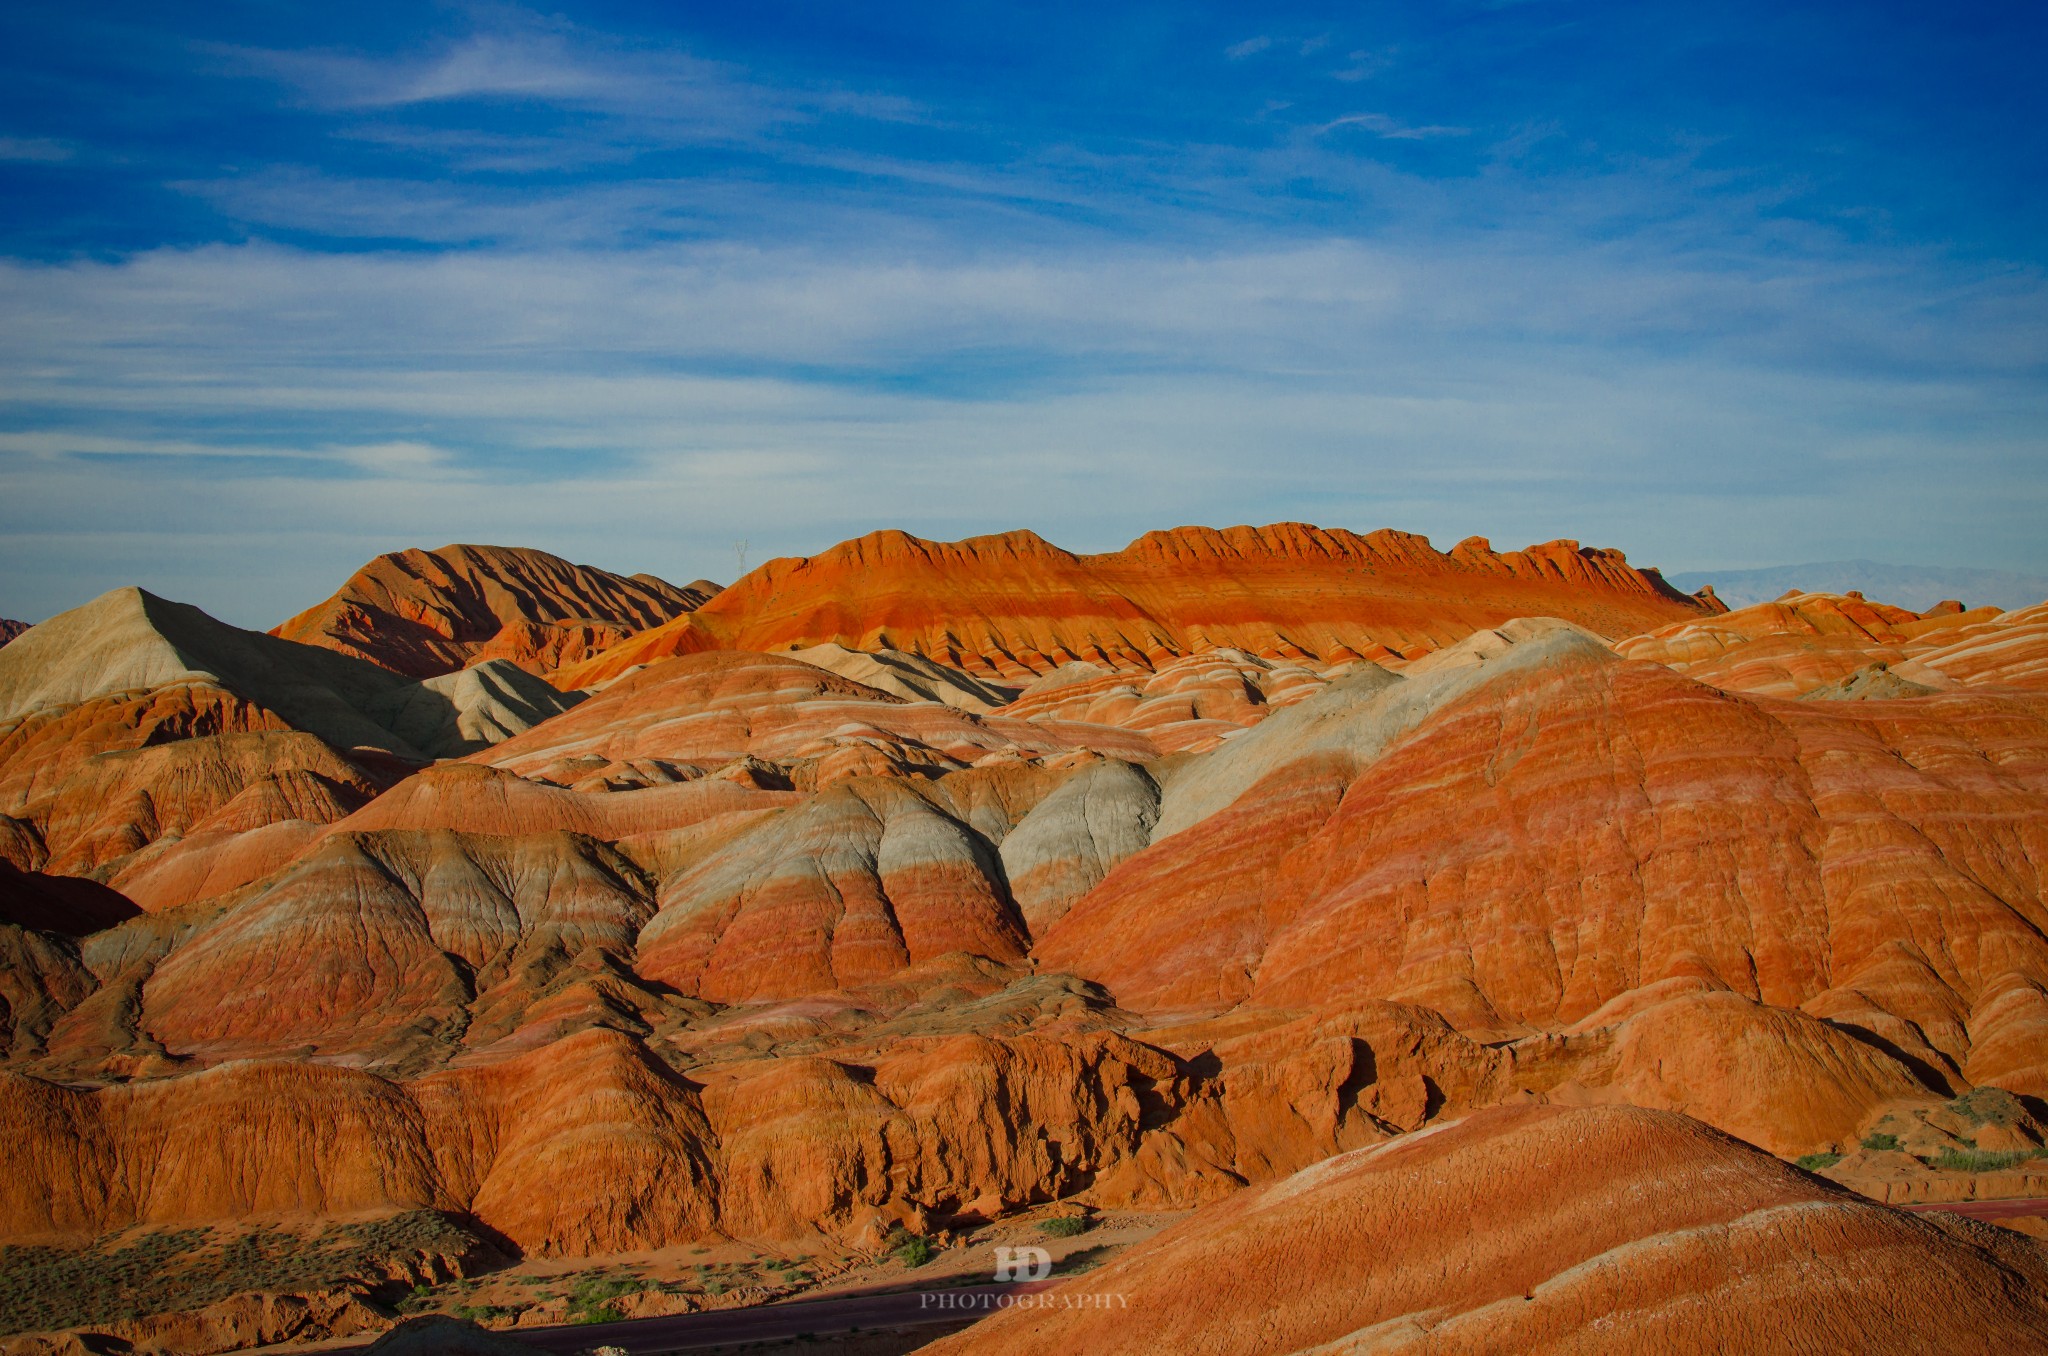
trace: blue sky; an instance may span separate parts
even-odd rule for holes
[[[736,537],[757,561],[887,525],[945,538],[1024,525],[1075,549],[1112,549],[1154,526],[1290,519],[1521,544],[1569,535],[1675,571],[1851,557],[2048,572],[2048,100],[2037,72],[2048,16],[2023,5],[1522,3],[1090,6],[11,4],[0,28],[0,614],[33,619],[135,582],[248,625],[280,620],[376,551],[461,540],[535,545],[608,567],[730,579]]]

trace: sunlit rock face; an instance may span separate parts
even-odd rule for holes
[[[484,653],[499,630],[437,651],[372,607],[307,642],[243,631],[139,590],[120,590],[31,629],[0,652],[0,1123],[22,1167],[0,1184],[0,1238],[431,1209],[464,1214],[523,1252],[579,1256],[732,1238],[872,1250],[895,1229],[938,1233],[1045,1203],[1198,1213],[1126,1266],[1133,1292],[1222,1249],[1259,1254],[1215,1305],[1186,1306],[1185,1349],[1237,1350],[1243,1304],[1286,1316],[1289,1350],[1403,1350],[1425,1332],[1480,1350],[1561,1342],[1603,1303],[1637,1305],[1623,1344],[1669,1337],[1652,1314],[1706,1304],[1738,1346],[1772,1304],[1803,1302],[1797,1322],[1835,1322],[1896,1281],[1902,1334],[1944,1305],[1972,1304],[1985,1343],[2040,1317],[1985,1278],[2040,1265],[2016,1235],[1987,1244],[1862,1203],[1772,1159],[1823,1153],[1835,1177],[1890,1201],[1977,1193],[1991,1180],[1937,1166],[1942,1144],[2016,1155],[1999,1191],[2048,1196],[2037,1103],[2048,1091],[2048,697],[2035,680],[2040,612],[1907,611],[1845,595],[1801,595],[1733,614],[1569,542],[1521,553],[1287,527],[1157,533],[1112,556],[1071,556],[1025,533],[942,545],[884,533],[760,570],[689,614],[518,551],[412,563],[449,608],[491,570],[532,584],[507,610],[530,622],[544,596],[616,605],[622,634],[588,659]],[[1011,1319],[975,1335],[992,1350],[1091,1348],[1104,1334]],[[1456,1287],[1433,1261],[1479,1201],[1504,1224]],[[1425,1203],[1412,1239],[1386,1221],[1402,1192]],[[1578,1261],[1625,1259],[1591,1290]]]
[[[584,659],[640,631],[659,625],[698,607],[718,590],[705,580],[679,587],[647,575],[622,576],[530,549],[457,544],[431,551],[415,549],[380,556],[352,575],[331,598],[275,627],[274,635],[358,657],[412,678],[430,678],[495,659],[536,674]]]
[[[1359,535],[1295,523],[1259,528],[1185,528],[1147,534],[1119,553],[1076,556],[1026,531],[940,544],[896,532],[873,533],[813,557],[770,561],[693,613],[557,673],[558,686],[588,686],[660,657],[718,648],[784,652],[828,643],[866,651],[903,650],[989,681],[1023,683],[1077,661],[1115,670],[1151,670],[1174,658],[1226,647],[1265,659],[1320,663],[1423,653],[1517,616],[1555,615],[1615,637],[1719,611],[1719,605],[1678,593],[1653,573],[1634,570],[1619,553],[1561,541],[1500,554],[1476,537],[1443,554],[1422,538],[1394,531]]]

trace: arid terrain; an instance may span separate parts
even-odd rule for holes
[[[0,638],[0,1351],[212,1353],[286,1343],[358,1346],[427,1312],[518,1333],[914,1286],[988,1284],[994,1247],[1046,1247],[1081,1304],[1015,1306],[931,1344],[933,1352],[2022,1351],[2048,1339],[2048,606],[1905,609],[1854,593],[1795,593],[1736,611],[1573,540],[1519,549],[1282,525],[1151,532],[1117,553],[1075,555],[1026,531],[946,543],[882,531],[719,584],[618,575],[522,548],[454,546],[384,555],[266,635],[129,587]],[[1984,1215],[1898,1208],[2015,1200]]]

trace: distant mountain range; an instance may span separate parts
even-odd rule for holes
[[[1957,599],[1972,607],[1989,604],[2012,610],[2048,600],[2048,577],[1981,569],[1916,566],[1857,560],[1800,564],[1741,570],[1685,572],[1667,575],[1669,582],[1688,593],[1712,583],[1718,596],[1732,609],[1775,599],[1791,589],[1813,592],[1860,591],[1870,598],[1920,611],[1946,599]]]

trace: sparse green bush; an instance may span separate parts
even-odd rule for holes
[[[646,1287],[639,1280],[612,1278],[597,1273],[584,1276],[573,1287],[569,1300],[570,1322],[582,1324],[616,1321],[622,1316],[610,1301],[638,1292]]]
[[[1976,1125],[1992,1124],[2003,1127],[2012,1125],[2020,1116],[2022,1109],[2017,1099],[2010,1092],[1994,1087],[1980,1087],[1953,1100],[1947,1108]]]
[[[1092,1228],[1093,1221],[1084,1216],[1057,1216],[1044,1221],[1040,1226],[1043,1233],[1052,1237],[1062,1238],[1076,1236]]]
[[[1896,1134],[1875,1132],[1863,1138],[1861,1142],[1864,1149],[1873,1152],[1896,1151],[1901,1148],[1901,1142]]]
[[[1837,1165],[1844,1156],[1836,1152],[1824,1151],[1801,1156],[1795,1160],[1796,1166],[1812,1173]]]
[[[1932,1162],[1934,1168],[1950,1171],[1984,1172],[2005,1170],[2031,1160],[2039,1154],[2039,1150],[1995,1151],[1956,1147],[1943,1147]]]
[[[923,1266],[931,1260],[935,1252],[929,1241],[921,1237],[912,1237],[895,1250],[895,1255],[908,1266],[914,1268]]]

